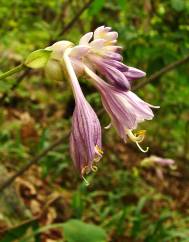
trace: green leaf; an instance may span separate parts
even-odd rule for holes
[[[28,67],[36,69],[37,68],[41,68],[45,66],[48,61],[52,51],[50,50],[42,49],[38,49],[40,50],[37,50],[29,54],[29,55],[26,59],[25,63],[24,64]]]
[[[64,235],[65,239],[69,242],[105,242],[106,240],[106,232],[101,228],[97,226],[96,225],[83,223],[82,221],[73,219],[71,220],[70,220],[63,225],[64,231]]]

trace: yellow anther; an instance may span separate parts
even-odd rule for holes
[[[126,132],[131,141],[135,142],[139,142],[139,143],[143,141],[144,137],[144,133],[145,135],[144,131],[140,130],[142,131],[137,131],[141,133],[140,134],[136,134],[136,135],[131,132],[133,131],[129,130],[126,130]]]
[[[145,136],[146,134],[146,130],[138,130],[140,131],[136,131],[135,135],[138,137],[139,136]]]
[[[91,168],[91,169],[93,172],[97,172],[98,168],[98,167],[93,165]]]
[[[97,145],[96,144],[95,149],[96,153],[102,156],[103,154],[103,152],[101,148]]]
[[[137,146],[141,151],[145,153],[146,152],[148,152],[149,148],[150,147],[146,147],[145,151],[139,144],[140,143],[143,141],[146,133],[146,130],[143,130],[137,131],[134,135],[131,130],[126,130],[127,134],[131,141],[135,142]]]

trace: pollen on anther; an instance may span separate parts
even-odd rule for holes
[[[97,172],[98,168],[98,167],[93,165],[91,168],[91,169],[93,172]]]

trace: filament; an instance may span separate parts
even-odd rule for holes
[[[91,168],[91,169],[93,172],[97,172],[98,168],[98,167],[93,165]]]
[[[138,131],[137,134],[138,135],[133,134],[131,130],[127,130],[127,132],[126,130],[127,134],[129,137],[131,141],[140,143],[141,142],[144,140],[145,134],[145,130]]]
[[[138,148],[144,153],[148,152],[149,148],[150,147],[146,147],[145,151],[140,145],[139,142],[135,142]]]
[[[135,133],[137,134],[133,134],[131,130],[126,130],[128,137],[129,135],[130,140],[134,142],[134,144],[135,142],[140,151],[142,151],[144,153],[148,152],[149,148],[150,147],[146,147],[146,149],[144,149],[140,146],[139,142],[140,144],[144,139],[146,131],[145,130],[141,130],[137,132]]]
[[[110,122],[108,125],[103,128],[105,129],[109,129],[112,125]]]
[[[96,144],[95,149],[96,154],[100,156],[100,159],[102,157],[103,153],[102,149],[97,145]]]
[[[89,186],[90,184],[84,176],[82,176],[82,178],[84,181],[86,186]]]

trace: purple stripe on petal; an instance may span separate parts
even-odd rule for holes
[[[109,58],[113,60],[122,61],[123,59],[123,57],[118,53],[113,52],[109,51],[111,52],[105,52],[103,56],[105,58]]]
[[[130,89],[131,88],[130,83],[122,72],[115,68],[104,63],[97,67],[100,73],[105,76],[110,84],[116,87],[122,89],[120,90],[125,90],[125,91]]]
[[[147,75],[146,74],[146,73],[136,68],[132,67],[128,67],[128,69],[125,73],[124,71],[124,75],[130,80],[133,80],[141,78]]]
[[[115,60],[105,59],[104,58],[103,62],[110,66],[114,67],[120,71],[121,72],[127,72],[129,70],[128,66],[127,66],[120,62]]]
[[[95,113],[89,104],[85,99],[80,99],[76,104],[72,119],[72,127],[70,139],[70,148],[71,156],[77,169],[78,169],[81,175],[86,167],[90,171],[92,167],[94,161],[97,155],[96,152],[96,145],[100,150],[101,148],[101,129],[99,121]]]
[[[94,83],[100,92],[101,94],[103,105],[106,110],[110,116],[113,124],[122,138],[125,139],[128,132],[126,131],[136,129],[138,124],[139,123],[145,120],[150,120],[154,116],[149,104],[140,99],[137,95],[130,91],[123,91],[115,88],[107,83],[93,72],[89,69],[85,67],[86,73],[93,79]]]

